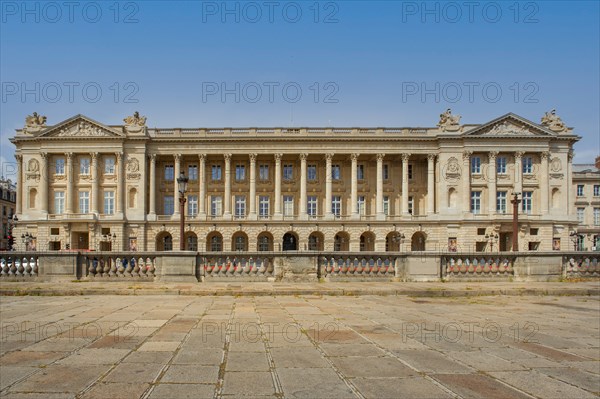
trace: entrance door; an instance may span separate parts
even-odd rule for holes
[[[74,235],[73,239],[74,245],[78,249],[85,250],[89,249],[89,233],[85,233],[75,232]]]
[[[293,251],[297,250],[297,240],[294,234],[290,233],[286,233],[283,237],[283,243],[282,247],[283,251]]]
[[[506,232],[504,233],[500,233],[499,241],[499,245],[500,251],[511,251],[512,249],[512,233]]]

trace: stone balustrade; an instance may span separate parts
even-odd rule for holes
[[[83,275],[91,279],[114,279],[127,278],[148,279],[153,280],[155,276],[156,266],[155,267],[156,256],[144,256],[144,254],[111,252],[98,253],[87,253],[82,255]]]
[[[565,277],[596,277],[600,276],[600,253],[573,253],[568,255],[563,256],[563,269]]]
[[[396,270],[397,256],[389,255],[357,253],[348,253],[338,252],[319,257],[319,273],[321,277],[379,277],[390,278],[396,276]]]
[[[222,278],[228,278],[241,279],[246,278],[262,280],[267,280],[274,277],[275,268],[272,256],[267,256],[259,254],[241,255],[228,255],[220,255],[202,256],[200,261],[201,275],[208,279]]]
[[[26,280],[35,277],[37,277],[39,268],[39,260],[35,253],[8,252],[6,253],[0,253],[0,279],[24,279]]]
[[[510,276],[514,275],[514,263],[517,255],[505,254],[498,253],[493,255],[485,254],[469,254],[441,255],[441,269],[443,278],[464,277],[483,277],[492,278],[496,276]]]

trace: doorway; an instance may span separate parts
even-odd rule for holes
[[[297,249],[297,237],[292,233],[287,232],[283,237],[283,243],[282,247],[283,251],[296,251]]]
[[[89,248],[89,233],[85,232],[86,233],[78,232],[74,232],[72,241],[76,249],[83,250],[88,250]]]
[[[500,251],[511,251],[512,249],[512,233],[508,232],[504,232],[503,234],[501,231],[499,239],[499,245]]]

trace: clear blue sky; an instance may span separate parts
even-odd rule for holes
[[[0,161],[12,163],[14,147],[7,140],[23,125],[25,116],[35,111],[47,117],[50,125],[80,113],[108,124],[118,124],[136,109],[148,117],[150,127],[249,126],[435,126],[440,113],[449,107],[462,116],[463,123],[483,123],[510,111],[537,122],[544,112],[556,107],[558,114],[584,138],[576,146],[576,162],[591,162],[600,151],[600,63],[599,2],[479,2],[472,10],[462,2],[412,2],[275,2],[271,9],[268,2],[228,2],[225,10],[222,2],[171,2],[151,1],[129,2],[77,2],[72,10],[61,3],[2,1],[0,79],[2,83]],[[222,82],[230,92],[221,98]],[[422,89],[430,90],[423,98]]]

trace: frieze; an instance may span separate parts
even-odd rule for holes
[[[560,172],[562,169],[562,164],[561,160],[557,157],[555,157],[551,160],[550,165],[550,170],[553,172]]]

